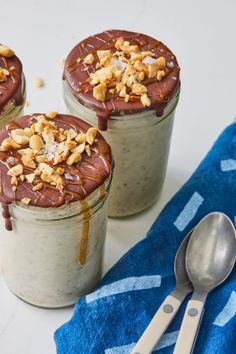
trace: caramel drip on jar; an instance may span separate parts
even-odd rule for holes
[[[91,209],[88,202],[84,201],[81,202],[82,206],[82,210],[81,211],[84,215],[82,228],[82,232],[80,242],[79,252],[79,256],[78,260],[81,265],[84,265],[86,262],[88,245],[89,235],[89,224],[91,217]]]
[[[12,226],[11,217],[9,209],[9,205],[2,203],[2,215],[5,221],[5,226],[6,230],[11,231],[12,231]]]

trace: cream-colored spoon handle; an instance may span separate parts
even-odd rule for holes
[[[204,302],[203,301],[195,300],[191,299],[188,303],[182,323],[180,330],[175,347],[173,354],[191,354],[194,343],[196,338],[195,338],[198,332],[199,323],[200,321],[204,306]]]
[[[150,354],[161,337],[176,314],[180,306],[181,301],[171,295],[168,295],[152,319],[150,323],[135,346],[131,353],[132,354]]]

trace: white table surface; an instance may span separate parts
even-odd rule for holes
[[[233,119],[236,111],[236,69],[235,21],[236,5],[235,0],[200,0],[196,1],[172,0],[165,1],[153,0],[130,0],[124,1],[104,0],[90,1],[68,0],[40,1],[14,0],[8,1],[0,0],[0,42],[10,45],[22,60],[27,81],[27,92],[30,105],[25,112],[61,111],[64,109],[61,96],[61,69],[59,63],[77,42],[88,36],[110,28],[118,28],[132,30],[149,34],[165,42],[176,54],[182,69],[182,93],[176,116],[166,181],[160,201],[150,209],[137,216],[119,220],[109,220],[105,257],[105,272],[109,269],[128,249],[143,237],[162,207],[188,178],[224,127]],[[73,309],[49,310],[37,308],[26,304],[14,296],[7,288],[0,272],[0,354],[52,354],[56,352],[53,336],[54,330],[71,317]],[[46,86],[42,89],[34,88],[34,80],[39,76],[45,80]]]

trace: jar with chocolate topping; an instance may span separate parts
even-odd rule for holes
[[[179,67],[175,56],[163,43],[146,35],[142,34],[118,30],[110,30],[85,39],[72,49],[66,60],[63,77],[64,100],[69,111],[74,115],[82,117],[92,125],[98,127],[112,148],[115,165],[113,181],[109,201],[109,216],[120,217],[134,214],[150,206],[159,197],[165,177],[175,110],[178,101],[180,89]]]
[[[0,201],[2,205],[5,224],[5,231],[1,233],[2,270],[6,282],[9,287],[17,296],[34,305],[45,307],[61,307],[74,304],[78,297],[91,291],[100,280],[107,221],[107,200],[112,176],[113,162],[109,146],[98,131],[85,122],[72,116],[58,114],[54,111],[47,114],[37,114],[17,118],[0,131],[0,172],[1,180]]]
[[[21,62],[12,49],[4,45],[0,44],[0,130],[9,121],[13,120],[23,112],[23,108],[25,99],[25,79],[23,74]]]

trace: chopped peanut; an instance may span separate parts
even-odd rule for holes
[[[16,177],[21,175],[23,172],[23,166],[21,164],[17,164],[17,165],[8,170],[7,174],[10,176],[16,176]]]
[[[67,158],[66,163],[67,165],[71,165],[75,163],[76,163],[82,159],[82,157],[80,153],[74,152],[76,153],[72,153],[72,155],[71,155]]]
[[[30,173],[32,174],[25,175],[25,177],[29,183],[33,183],[33,182],[35,178],[35,174],[34,173]]]
[[[107,87],[106,84],[102,83],[100,83],[100,84],[94,87],[93,90],[93,96],[99,101],[103,101],[105,100],[105,96],[107,91]]]
[[[19,144],[23,144],[23,145],[28,143],[29,142],[29,138],[26,133],[23,129],[14,129],[16,130],[12,130],[11,133],[12,138],[15,142]]]
[[[38,150],[38,151],[41,150],[44,145],[44,143],[42,139],[39,135],[34,135],[30,137],[29,141],[29,145],[31,149]]]
[[[94,143],[95,138],[97,134],[97,129],[95,127],[91,127],[91,129],[90,127],[86,133],[86,139],[90,146],[91,145]]]
[[[42,189],[43,188],[43,184],[41,182],[39,183],[33,187],[33,191],[38,191]]]
[[[158,64],[159,69],[164,69],[166,66],[166,59],[162,56],[156,59],[157,66]]]
[[[151,102],[147,95],[148,94],[143,94],[141,97],[141,102],[143,105],[144,106],[150,106],[151,104]]]
[[[48,118],[53,119],[57,117],[58,113],[54,111],[47,113],[44,115]]]
[[[160,81],[165,75],[165,74],[164,70],[158,70],[157,75],[157,80]]]
[[[85,148],[85,150],[88,156],[91,156],[91,150],[90,145],[86,145]]]
[[[56,171],[59,175],[62,175],[64,173],[64,169],[60,167],[58,167]]]
[[[134,84],[132,87],[132,93],[136,94],[141,95],[147,92],[147,88],[143,85],[141,84]]]
[[[45,83],[43,79],[41,78],[37,78],[34,83],[35,87],[37,88],[41,88],[45,86]]]
[[[5,45],[0,45],[0,56],[7,57],[7,58],[11,57],[15,55],[14,51],[7,46]]]
[[[18,184],[18,180],[16,176],[12,176],[11,180],[11,184],[17,186]]]
[[[36,165],[33,159],[28,156],[30,155],[23,155],[21,158],[22,162],[24,165],[25,166],[33,169],[36,168]]]
[[[31,199],[29,198],[25,198],[21,199],[21,202],[24,204],[28,205],[30,203]]]
[[[94,62],[94,58],[93,53],[92,55],[91,53],[87,55],[84,60],[84,64],[88,64],[88,65],[93,63]]]
[[[21,145],[17,144],[14,140],[10,138],[7,138],[3,140],[1,146],[1,150],[3,151],[7,151],[12,150],[10,149],[16,150],[21,148]]]

